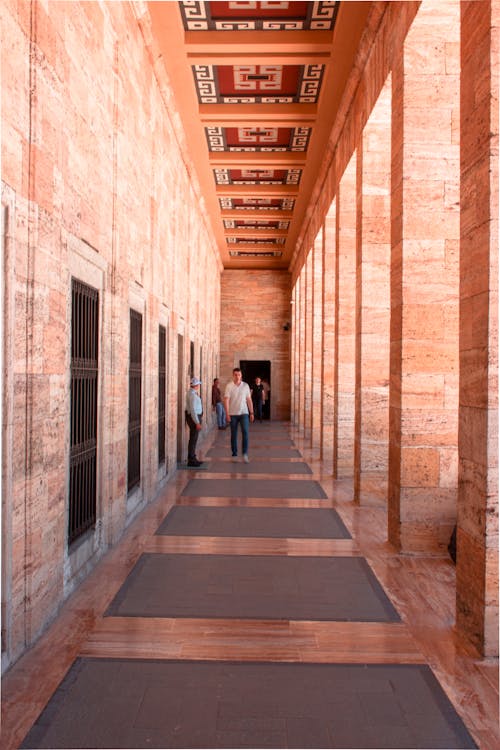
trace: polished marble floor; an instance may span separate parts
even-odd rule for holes
[[[158,498],[130,526],[120,543],[105,557],[69,601],[46,634],[2,679],[2,748],[213,747],[409,748],[498,747],[498,661],[480,659],[457,640],[453,629],[454,567],[448,559],[398,556],[387,542],[384,498],[374,493],[368,506],[355,506],[349,480],[334,481],[328,468],[289,425],[269,422],[252,426],[249,464],[231,462],[228,431],[213,433],[203,447],[208,460],[201,472],[180,469]]]

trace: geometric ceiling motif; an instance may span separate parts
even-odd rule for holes
[[[204,2],[196,0],[186,0],[180,4],[185,31],[213,31],[256,30],[265,31],[288,30],[300,30],[331,31],[335,23],[339,2],[335,0],[315,2],[216,2]]]
[[[267,230],[271,229],[280,230],[288,230],[289,226],[289,221],[285,220],[272,220],[250,219],[224,219],[224,225],[225,229],[248,229]]]
[[[237,258],[256,258],[260,259],[265,258],[278,258],[282,257],[282,251],[273,250],[267,251],[252,251],[234,250],[230,250],[229,253],[230,257]]]
[[[282,211],[293,211],[296,199],[289,197],[276,198],[268,197],[241,197],[223,196],[218,198],[221,210],[243,210],[254,211],[258,208],[259,212],[267,210]]]
[[[285,244],[285,238],[280,237],[278,238],[266,238],[258,239],[252,238],[248,239],[243,237],[232,237],[230,236],[226,238],[226,242],[231,245],[254,245],[277,246]]]
[[[358,46],[376,3],[333,0],[182,0],[178,1],[146,0],[158,60],[165,68],[179,115],[215,242],[224,268],[266,268],[293,269],[313,228],[310,222],[311,212],[322,191],[321,181],[335,153],[334,123],[345,95],[345,86],[358,54]]]
[[[217,185],[299,185],[302,169],[282,169],[250,168],[234,169],[218,168],[213,170],[215,179]]]
[[[264,104],[317,103],[320,91],[324,68],[323,64],[286,65],[247,64],[243,65],[207,65],[200,64],[192,66],[198,98],[201,104],[234,104],[239,103],[252,104],[259,103]]]
[[[189,146],[190,164],[206,209],[207,223],[220,254],[223,269],[269,268],[294,271],[307,249],[306,244],[315,228],[310,220],[315,203],[324,197],[322,183],[327,170],[336,158],[336,120],[350,90],[345,91],[352,71],[359,67],[359,47],[368,24],[375,22],[381,9],[394,3],[346,2],[339,0],[203,0],[147,0],[133,4],[146,9],[151,27],[155,63],[165,70],[176,106],[176,118]]]
[[[224,127],[214,126],[205,128],[209,151],[214,152],[224,151],[229,152],[306,152],[311,132],[311,127],[276,127],[255,125],[244,127]]]

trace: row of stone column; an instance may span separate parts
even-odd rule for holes
[[[494,43],[499,11],[488,2],[422,2],[390,64],[390,70],[361,129],[355,100],[345,124],[356,132],[349,158],[334,160],[330,171],[331,202],[308,249],[293,289],[294,319],[292,347],[293,419],[337,478],[352,477],[355,503],[388,502],[388,540],[403,552],[444,554],[453,528],[457,523],[457,627],[484,653],[498,653],[498,549],[497,410],[498,154],[498,110],[494,110],[492,94],[498,84],[498,51]],[[368,76],[359,85],[370,87]]]

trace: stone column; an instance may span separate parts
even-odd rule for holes
[[[306,341],[306,267],[305,263],[301,270],[300,277],[300,309],[299,314],[300,330],[299,334],[300,344],[299,379],[299,416],[298,425],[303,434],[305,427],[304,417],[305,409],[305,365],[306,357],[305,353]]]
[[[291,385],[290,402],[290,420],[292,424],[296,424],[296,417],[295,413],[296,407],[296,390],[297,386],[296,375],[296,363],[297,349],[296,345],[297,329],[295,315],[296,310],[297,290],[298,281],[296,282],[291,291],[290,306],[291,337],[290,340],[290,381]]]
[[[322,384],[321,380],[323,369],[322,365],[323,353],[322,295],[322,291],[324,279],[323,274],[323,229],[321,228],[316,238],[311,252],[312,256],[312,397],[311,420],[311,448],[320,448],[322,440]]]
[[[301,299],[301,282],[299,277],[296,282],[295,288],[294,309],[295,333],[294,332],[295,348],[294,373],[294,422],[295,426],[300,426],[300,363],[301,341],[300,309]]]
[[[322,429],[321,458],[328,466],[333,465],[333,458],[335,427],[334,419],[335,413],[334,407],[336,386],[335,379],[336,341],[335,293],[336,285],[336,201],[334,200],[331,205],[325,220],[323,231],[323,296],[322,305],[323,345],[322,368]]]
[[[499,238],[498,167],[499,128],[498,117],[499,66],[499,5],[483,1],[461,3],[461,149],[460,164],[461,178],[460,275],[460,358],[459,479],[457,545],[457,630],[468,638],[483,655],[498,656],[498,381],[498,248]]]
[[[356,290],[356,153],[351,159],[340,181],[337,206],[339,225],[338,252],[339,256],[338,279],[338,428],[337,451],[337,476],[352,476],[354,464],[354,399],[355,377],[355,312]]]
[[[313,284],[312,261],[312,251],[309,251],[305,265],[305,349],[304,353],[305,357],[304,378],[304,437],[311,440],[312,412],[312,351],[313,317],[312,313],[313,307]]]
[[[400,61],[393,69],[392,166],[390,417],[389,484],[389,540],[404,551],[445,551],[456,516],[457,489],[458,335],[458,253],[459,219],[458,162],[459,136],[457,130],[459,83],[459,6],[458,2],[423,2],[405,41]]]
[[[388,461],[389,374],[390,282],[390,146],[391,88],[389,80],[381,93],[364,130],[362,141],[362,156],[358,164],[358,234],[357,271],[356,394],[354,497],[356,502],[386,501]]]

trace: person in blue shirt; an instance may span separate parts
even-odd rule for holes
[[[203,411],[202,402],[199,393],[199,389],[201,382],[197,377],[192,377],[190,383],[190,388],[187,393],[186,402],[186,422],[189,428],[188,457],[187,465],[191,467],[198,467],[204,463],[196,458],[196,446],[199,433],[202,428],[202,419]]]

